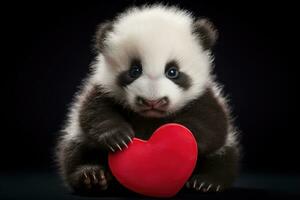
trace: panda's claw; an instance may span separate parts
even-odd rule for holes
[[[86,180],[88,177],[86,173],[87,172],[83,172],[83,175]]]
[[[131,141],[129,142],[133,143],[133,141],[131,137],[127,135],[127,138]]]
[[[193,184],[193,188],[195,188],[197,183],[197,180],[195,179]]]
[[[102,179],[100,180],[105,179],[105,175],[103,170],[101,168],[99,173],[100,175],[100,179]]]
[[[109,145],[108,144],[109,149],[113,152],[115,152],[114,148],[113,148]]]
[[[123,139],[122,142],[127,149],[128,147],[128,146]]]
[[[117,146],[120,151],[122,151],[122,149],[119,144],[116,143],[115,145]]]
[[[205,184],[205,182],[202,182],[198,188],[198,190],[202,190],[201,189]]]
[[[212,184],[211,184],[205,189],[202,190],[205,192],[209,192],[209,191],[212,186]]]
[[[102,166],[98,165],[87,165],[77,169],[76,175],[78,175],[78,179],[73,183],[76,184],[76,188],[80,191],[85,193],[86,192],[102,191],[107,189],[109,184],[110,179],[111,181],[111,176],[109,172],[110,171],[105,170]]]
[[[203,176],[199,175],[194,175],[188,182],[187,180],[186,186],[187,188],[198,191],[203,192],[219,192],[223,191],[223,185],[218,182],[217,182],[213,180],[208,179],[207,176],[205,179]]]

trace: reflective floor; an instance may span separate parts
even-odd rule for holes
[[[111,192],[107,192],[104,196],[100,197],[90,196],[80,196],[69,192],[63,186],[59,177],[53,173],[41,172],[37,173],[37,172],[32,173],[28,172],[18,173],[9,172],[9,173],[0,173],[0,199],[52,199],[56,200],[63,199],[151,199],[140,196],[127,191],[121,190]],[[253,173],[245,173],[240,176],[233,188],[225,192],[216,194],[201,194],[184,189],[178,193],[178,195],[172,199],[300,199],[300,175],[283,175],[275,174]]]

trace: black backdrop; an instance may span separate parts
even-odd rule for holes
[[[9,101],[2,108],[6,114],[1,135],[1,164],[1,168],[5,170],[40,169],[54,169],[53,154],[54,146],[58,131],[63,124],[68,106],[81,81],[88,71],[89,66],[94,56],[91,50],[92,38],[97,24],[115,16],[115,14],[132,5],[141,5],[143,1],[100,1],[96,3],[75,3],[65,4],[59,3],[19,4],[1,7],[8,13],[3,19],[6,21],[9,37],[3,39],[9,44],[6,50],[9,55],[9,61],[2,66],[10,72],[2,74],[7,91],[4,99]],[[289,51],[293,45],[290,36],[289,21],[287,13],[291,14],[289,9],[281,4],[263,5],[258,2],[232,4],[228,2],[222,6],[218,2],[188,1],[171,1],[182,7],[193,11],[196,16],[205,16],[211,19],[219,30],[220,36],[218,43],[214,50],[216,67],[215,71],[219,81],[225,85],[225,92],[230,95],[233,112],[236,117],[236,122],[241,131],[241,141],[244,149],[243,170],[251,170],[284,172],[296,172],[300,166],[293,161],[297,159],[295,141],[297,132],[291,131],[289,119],[291,112],[289,104],[291,89],[290,75],[292,66]]]

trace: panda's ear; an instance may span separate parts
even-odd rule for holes
[[[199,39],[204,50],[208,50],[212,48],[215,44],[218,37],[218,32],[212,22],[207,19],[203,18],[199,19],[197,19],[193,24],[193,33],[197,35]]]
[[[98,53],[103,52],[103,51],[105,48],[105,39],[106,39],[108,34],[112,31],[113,27],[112,22],[106,22],[99,24],[97,27],[96,33],[94,39],[94,48]]]

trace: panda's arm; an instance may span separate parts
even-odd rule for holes
[[[95,86],[89,93],[86,97],[81,106],[79,117],[79,123],[82,130],[85,135],[94,142],[109,150],[114,151],[124,147],[131,139],[135,135],[129,123],[126,122],[126,121],[120,112],[120,108],[108,97],[106,93],[103,92],[99,86]]]
[[[191,130],[195,137],[197,141],[198,145],[199,155],[207,155],[214,152],[220,148],[225,144],[226,137],[228,130],[228,117],[225,110],[219,102],[213,93],[211,89],[207,89],[206,92],[193,102],[184,109],[181,114],[177,115],[178,117],[175,118],[175,122],[182,124]]]

